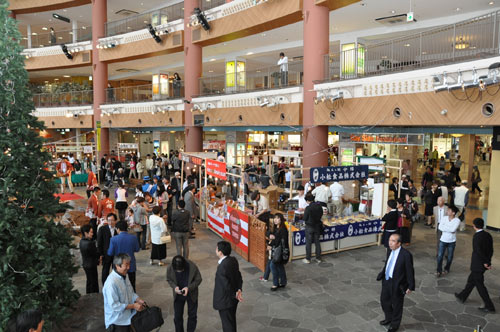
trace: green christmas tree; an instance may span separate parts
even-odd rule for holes
[[[53,220],[57,211],[64,207],[54,198],[55,186],[52,173],[43,168],[51,158],[49,154],[42,151],[44,140],[38,134],[45,127],[31,113],[34,107],[28,85],[28,76],[24,66],[24,58],[20,55],[22,48],[19,43],[21,36],[14,20],[8,16],[8,3],[4,0],[0,0],[0,203],[0,331],[5,331],[9,319],[22,311],[33,308],[38,308],[43,312],[47,331],[68,315],[68,309],[80,296],[73,288],[72,277],[78,269],[73,262],[70,250],[72,243],[71,237],[65,228],[55,224]]]

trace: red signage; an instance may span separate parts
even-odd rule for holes
[[[195,165],[201,166],[203,162],[203,159],[198,157],[193,156],[184,154],[181,154],[181,155],[180,159],[184,161],[184,162],[191,163]]]
[[[210,175],[215,177],[219,179],[226,180],[226,163],[217,161],[215,160],[207,159],[206,162],[206,171],[207,175]]]
[[[224,236],[227,240],[232,242],[236,246],[240,248],[243,252],[248,253],[248,240],[249,236],[248,229],[248,215],[239,210],[231,208],[228,205],[226,217],[224,221],[226,226]]]

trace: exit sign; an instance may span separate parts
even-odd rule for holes
[[[412,12],[408,12],[407,15],[407,22],[412,22],[414,19],[414,13]]]

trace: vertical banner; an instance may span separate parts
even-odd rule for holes
[[[219,179],[226,180],[226,163],[213,160],[207,158],[206,163],[206,171],[207,175],[210,175]]]
[[[96,121],[96,137],[97,151],[100,152],[101,150],[101,143],[100,139],[101,133],[101,121]]]
[[[244,252],[248,254],[249,229],[248,222],[248,216],[242,212],[236,209],[234,209],[228,206],[227,211],[225,222],[225,237]]]
[[[225,220],[224,222],[225,209],[221,208],[222,209],[214,209],[211,205],[207,205],[208,227],[211,229],[220,236],[224,238],[225,228]]]

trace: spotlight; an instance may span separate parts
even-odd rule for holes
[[[465,91],[465,89],[473,87],[477,87],[479,84],[478,76],[477,71],[474,67],[473,72],[473,80],[471,81],[467,81],[463,82],[462,89],[463,90]]]
[[[463,89],[464,83],[462,76],[462,74],[459,70],[458,74],[458,78],[456,83],[449,86],[448,87],[448,91],[458,90],[459,89]]]
[[[342,99],[343,99],[344,95],[343,91],[338,91],[336,94],[332,95],[329,96],[329,98],[332,103],[337,100]]]
[[[196,104],[194,104],[192,108],[192,110],[196,110],[194,111],[199,110],[201,111],[201,109],[200,105]]]
[[[66,45],[64,44],[62,44],[61,47],[64,54],[67,58],[71,60],[72,58],[73,60],[73,55],[71,55],[68,51],[68,49]]]
[[[261,97],[257,98],[259,103],[260,108],[261,107],[264,107],[268,105],[269,103],[269,102],[268,98],[259,98]]]
[[[202,11],[201,12],[200,8],[195,8],[194,10],[194,14],[197,18],[199,23],[203,28],[203,29],[207,31],[211,29],[211,28],[206,17]]]
[[[148,23],[147,28],[152,37],[157,43],[161,43],[162,40],[161,39],[159,36],[159,34],[151,24],[149,24]]]
[[[211,103],[207,103],[205,106],[206,110],[207,110],[211,109],[216,108],[215,104]]]
[[[433,77],[434,83],[434,90],[436,93],[448,90],[447,80],[447,76],[445,71],[443,74],[443,80],[442,85],[439,76],[435,76]]]
[[[439,113],[444,116],[448,113],[448,110],[447,109],[444,109]]]

